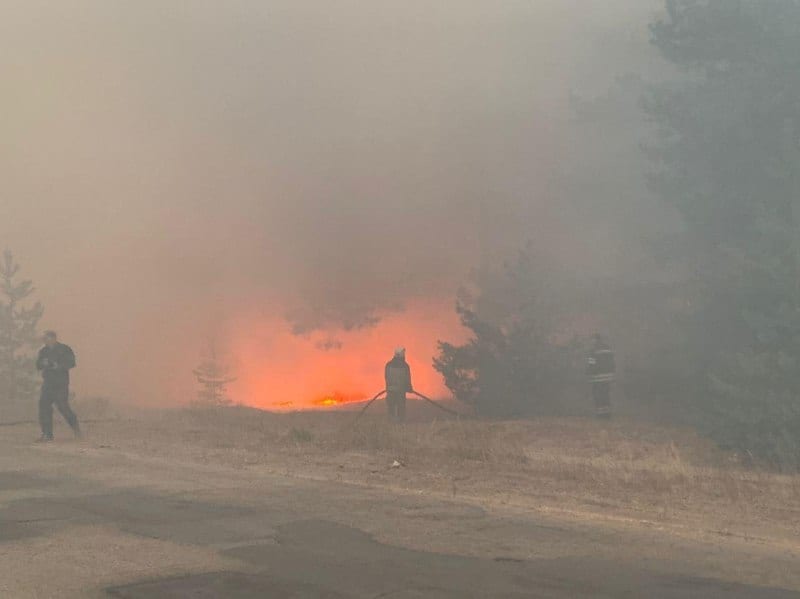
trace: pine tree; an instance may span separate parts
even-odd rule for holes
[[[665,0],[665,12],[651,27],[654,46],[683,76],[657,87],[644,106],[660,133],[648,153],[655,166],[652,179],[654,190],[682,214],[686,231],[678,252],[693,273],[688,350],[693,350],[710,384],[698,393],[697,410],[720,442],[785,467],[800,466],[800,174],[800,70],[796,69],[800,46],[800,1]]]
[[[483,416],[511,416],[554,413],[558,411],[561,393],[569,383],[577,348],[571,340],[559,340],[559,326],[568,308],[564,305],[559,279],[529,247],[501,269],[489,269],[475,275],[475,293],[464,293],[456,308],[461,321],[472,337],[461,345],[439,342],[439,354],[434,360],[434,368],[443,375],[446,385],[457,399],[471,405]]]
[[[229,405],[233,402],[227,395],[227,386],[237,379],[230,374],[230,367],[220,358],[215,343],[212,339],[209,343],[206,354],[197,368],[193,371],[199,386],[196,403],[201,406],[216,407]]]
[[[18,280],[19,266],[15,261],[11,251],[6,250],[0,263],[0,405],[7,407],[30,398],[35,395],[38,384],[34,362],[34,350],[38,341],[37,326],[43,314],[43,307],[38,301],[32,305],[25,305],[35,290],[30,280]]]

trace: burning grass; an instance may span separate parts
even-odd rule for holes
[[[646,519],[684,521],[693,520],[721,528],[771,527],[783,535],[800,537],[800,476],[780,475],[746,466],[734,455],[722,452],[690,431],[657,427],[629,421],[598,422],[581,419],[546,419],[530,421],[495,422],[442,420],[392,426],[378,413],[369,413],[354,426],[354,412],[267,413],[242,407],[216,410],[190,410],[162,413],[156,418],[138,418],[122,426],[107,424],[92,432],[92,439],[101,444],[107,434],[109,442],[140,451],[179,453],[191,459],[228,464],[237,468],[260,467],[298,475],[451,494],[538,508],[547,505],[565,509],[598,511]],[[395,459],[406,466],[397,470],[389,468]]]

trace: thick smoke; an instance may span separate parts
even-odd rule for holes
[[[233,322],[287,320],[294,334],[314,337],[319,352],[342,351],[340,332],[368,327],[419,302],[448,306],[471,267],[497,259],[529,239],[583,272],[616,267],[628,239],[611,225],[618,216],[584,210],[595,201],[621,195],[620,214],[642,187],[635,167],[620,179],[602,176],[604,141],[575,118],[575,96],[606,99],[616,77],[648,61],[646,22],[653,5],[635,0],[591,4],[580,1],[503,2],[231,1],[113,3],[87,0],[68,4],[29,1],[7,3],[0,27],[0,61],[5,91],[0,100],[0,180],[4,218],[0,220],[0,244],[14,249],[47,307],[46,325],[59,329],[81,354],[80,390],[142,401],[183,396],[191,383],[190,370],[207,336],[225,336]],[[622,138],[635,149],[640,123],[633,113]]]

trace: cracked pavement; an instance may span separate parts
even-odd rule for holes
[[[35,447],[19,438],[0,440],[0,595],[12,597],[115,597],[129,599],[201,597],[247,598],[264,597],[353,599],[402,598],[573,598],[606,597],[782,599],[800,597],[800,593],[706,576],[690,565],[710,547],[694,547],[688,553],[671,541],[672,549],[653,559],[624,549],[649,542],[636,531],[608,531],[593,526],[545,520],[541,515],[505,513],[456,500],[331,482],[306,480],[261,472],[176,462],[166,455],[156,460],[77,442]],[[791,556],[782,564],[776,556],[777,566],[791,568]]]

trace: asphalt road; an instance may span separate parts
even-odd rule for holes
[[[636,598],[771,599],[800,597],[799,593],[771,588],[750,586],[676,573],[669,560],[644,565],[639,561],[613,559],[608,552],[592,552],[593,545],[624,543],[624,538],[602,538],[598,531],[563,528],[522,516],[511,517],[459,502],[283,476],[173,463],[169,458],[145,460],[106,448],[71,443],[37,446],[4,437],[0,441],[0,596],[9,597],[227,598],[393,598]],[[524,543],[530,543],[532,556],[548,545],[558,549],[551,558],[519,559]],[[425,545],[454,548],[453,552],[411,549]]]

